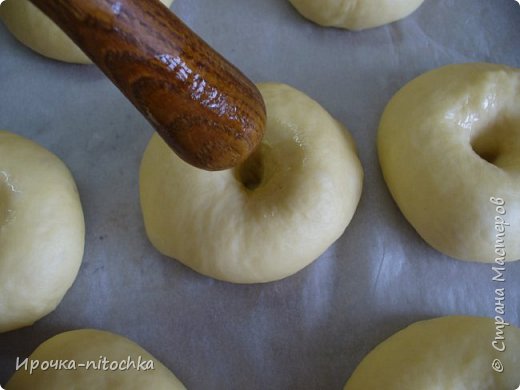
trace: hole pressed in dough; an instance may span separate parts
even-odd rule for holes
[[[264,165],[262,149],[262,144],[245,162],[235,169],[235,177],[243,186],[249,190],[254,190],[259,187],[262,182],[264,175]]]
[[[472,141],[472,147],[475,153],[480,157],[489,163],[494,165],[495,162],[498,158],[500,154],[500,150],[497,142],[494,140],[491,142],[485,140],[485,137],[479,137],[474,141]]]
[[[518,139],[518,129],[514,126],[519,124],[505,118],[501,119],[481,128],[474,129],[471,138],[471,147],[478,156],[489,163],[499,167],[503,165],[508,165],[514,156],[520,152],[520,143]]]

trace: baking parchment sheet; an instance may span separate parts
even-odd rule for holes
[[[383,27],[360,32],[318,27],[300,16],[286,0],[177,0],[171,8],[199,34],[253,80],[285,82],[309,94],[349,128],[357,144],[365,175],[363,194],[355,216],[343,236],[317,261],[292,277],[269,284],[235,285],[206,278],[156,252],[145,236],[138,200],[138,170],[142,153],[152,133],[151,127],[95,67],[64,64],[43,58],[20,45],[0,24],[0,127],[31,138],[60,156],[72,171],[79,188],[86,219],[86,251],[78,278],[56,311],[27,328],[0,335],[0,385],[4,385],[15,369],[16,357],[26,357],[44,340],[63,331],[89,327],[109,330],[130,337],[163,362],[190,389],[329,389],[340,390],[361,359],[380,342],[412,322],[439,316],[458,314],[494,317],[495,284],[491,265],[462,262],[447,258],[427,245],[402,216],[385,186],[378,163],[375,142],[379,118],[388,100],[400,87],[423,72],[449,63],[485,61],[520,67],[520,5],[513,0],[428,0],[408,19]],[[520,262],[507,264],[505,288],[506,320],[520,327]]]

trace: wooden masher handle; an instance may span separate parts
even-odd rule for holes
[[[258,89],[237,69],[211,48],[158,0],[30,0],[61,28],[112,81],[149,121],[174,151],[189,164],[208,170],[220,170],[238,165],[250,155],[261,141],[265,124],[265,106]]]

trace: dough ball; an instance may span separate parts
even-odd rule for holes
[[[351,30],[361,30],[369,28],[376,27],[396,21],[409,15],[414,11],[422,4],[423,0],[365,0],[361,1],[353,0],[289,0],[296,9],[306,18],[320,25],[344,28]]]
[[[8,29],[20,42],[42,55],[54,59],[72,63],[87,64],[91,64],[91,61],[72,41],[56,24],[28,0],[8,0],[0,6],[0,17],[3,21]],[[173,3],[173,0],[160,0],[168,7]]]
[[[497,349],[507,348],[502,353],[493,346],[498,329],[494,319],[475,317],[452,316],[418,322],[395,334],[378,346],[364,358],[347,383],[344,390],[415,390],[419,389],[482,390],[516,389],[520,383],[520,329],[510,325],[499,328],[505,338],[496,343]],[[503,372],[495,372],[492,367],[495,359],[499,359],[503,367]],[[499,368],[499,364],[495,362],[495,367]]]
[[[499,65],[472,63],[446,66],[420,76],[405,86],[391,99],[382,116],[378,137],[379,158],[384,177],[392,195],[403,214],[425,241],[444,254],[458,259],[485,262],[518,260],[520,256],[520,191],[520,70]]]
[[[90,329],[83,329],[61,333],[44,342],[29,357],[27,367],[22,365],[7,384],[6,389],[11,390],[66,390],[73,389],[78,390],[149,389],[186,390],[181,382],[162,364],[140,346],[126,338],[109,332]],[[68,365],[75,364],[76,369],[55,369],[51,367],[44,368],[52,361]],[[30,373],[31,364],[35,366],[37,361],[39,366]],[[20,365],[24,359],[20,359]]]
[[[76,186],[67,168],[57,157],[34,142],[8,132],[0,131],[0,333],[32,324],[55,309],[75,279],[81,263],[84,247],[84,219]]]
[[[302,93],[288,86],[279,84],[261,84],[259,88],[267,106],[267,121],[264,139],[258,151],[240,167],[222,172],[208,172],[190,166],[177,157],[157,135],[153,136],[144,154],[140,175],[141,204],[147,233],[153,245],[163,254],[177,259],[200,273],[218,279],[239,283],[267,282],[283,278],[300,270],[322,254],[345,230],[355,211],[361,194],[363,173],[352,139],[346,130],[317,103]]]

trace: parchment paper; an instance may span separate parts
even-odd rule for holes
[[[78,184],[86,218],[86,251],[78,278],[56,311],[30,327],[0,335],[0,384],[4,385],[14,371],[16,357],[26,357],[45,339],[66,330],[89,327],[110,330],[133,339],[169,367],[189,389],[321,389],[340,390],[362,358],[384,339],[415,321],[451,314],[494,316],[494,287],[491,265],[460,262],[442,255],[424,243],[398,210],[382,179],[374,143],[380,115],[391,96],[408,81],[428,70],[450,63],[484,61],[520,67],[520,5],[513,0],[428,0],[409,18],[391,25],[356,33],[319,27],[302,18],[286,0],[177,0],[172,9],[208,42],[255,81],[285,82],[309,94],[349,128],[357,144],[365,175],[363,195],[354,219],[342,237],[320,258],[304,270],[284,280],[262,285],[232,285],[202,276],[156,252],[145,236],[138,200],[138,170],[142,153],[152,133],[151,127],[95,67],[64,64],[41,57],[22,46],[0,25],[0,127],[34,139],[61,157],[70,168]],[[520,327],[520,262],[506,265],[506,320]]]

